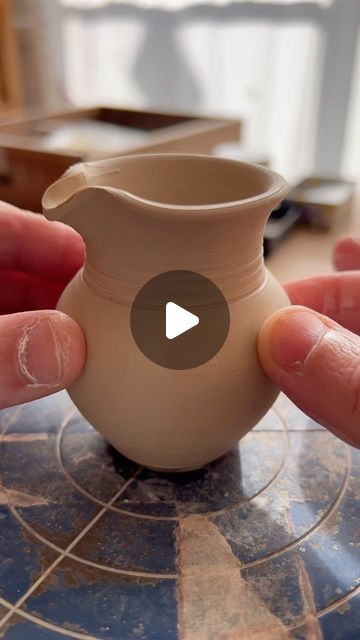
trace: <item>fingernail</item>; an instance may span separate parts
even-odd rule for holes
[[[68,356],[69,338],[62,327],[62,319],[55,313],[42,318],[38,318],[25,328],[18,345],[18,365],[23,376],[30,386],[40,386],[57,387],[63,384],[67,368]]]
[[[269,333],[271,353],[274,360],[277,365],[284,369],[293,370],[301,370],[307,358],[312,350],[326,331],[327,327],[320,317],[315,312],[303,310],[284,314],[277,317],[269,329]]]

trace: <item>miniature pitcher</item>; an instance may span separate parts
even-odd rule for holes
[[[177,154],[148,154],[75,165],[47,190],[42,201],[46,218],[68,224],[81,234],[86,244],[86,262],[61,295],[58,308],[76,320],[84,332],[87,343],[87,361],[81,376],[68,391],[75,404],[88,421],[119,451],[140,464],[162,470],[183,470],[197,468],[217,458],[233,447],[262,417],[277,397],[278,390],[261,369],[256,349],[258,331],[265,319],[277,309],[289,303],[284,291],[264,266],[262,249],[264,228],[268,217],[286,195],[287,185],[281,176],[263,167],[215,157]]]

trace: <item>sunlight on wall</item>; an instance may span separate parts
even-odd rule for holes
[[[349,111],[343,157],[342,162],[342,166],[343,174],[357,182],[360,190],[360,27],[358,33],[357,51],[354,69],[354,76],[353,89],[349,106]]]
[[[173,13],[159,12],[117,13],[105,12],[89,12],[85,19],[81,14],[71,13],[66,16],[64,28],[65,41],[67,94],[75,104],[108,103],[130,106],[231,115],[244,119],[244,135],[247,144],[272,160],[273,167],[282,172],[291,180],[312,169],[314,130],[318,97],[318,78],[322,52],[321,32],[315,24],[292,24],[276,25],[270,22],[250,21],[243,23],[185,20]]]

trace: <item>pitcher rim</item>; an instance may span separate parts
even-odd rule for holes
[[[143,153],[122,156],[91,162],[84,162],[73,165],[57,180],[48,187],[43,195],[42,202],[43,209],[48,213],[68,204],[82,192],[91,190],[104,191],[115,197],[135,203],[139,206],[143,206],[160,215],[193,214],[200,213],[219,214],[245,208],[260,206],[263,202],[274,200],[280,201],[287,193],[289,188],[286,179],[278,172],[258,164],[243,161],[204,154],[188,153]],[[100,165],[112,167],[117,161],[128,161],[133,162],[139,159],[148,161],[155,158],[166,158],[174,160],[178,158],[185,158],[203,160],[224,164],[240,166],[249,169],[270,179],[270,184],[267,189],[251,197],[211,204],[173,204],[145,198],[120,188],[86,184],[83,167]],[[76,190],[60,202],[51,203],[49,200],[50,192],[57,185],[67,177],[82,177],[83,181]],[[76,173],[67,173],[77,168],[81,169]],[[114,171],[118,170],[114,165]],[[108,173],[112,172],[109,167]]]

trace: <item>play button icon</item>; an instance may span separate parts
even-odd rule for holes
[[[166,305],[166,337],[171,340],[188,331],[199,324],[199,317],[173,302],[168,302]]]
[[[133,337],[137,346],[145,356],[158,365],[171,369],[189,369],[202,365],[214,357],[224,344],[229,330],[230,318],[228,306],[222,293],[216,285],[204,276],[195,272],[180,270],[175,270],[162,273],[153,278],[140,289],[133,302],[130,315],[130,324]]]

